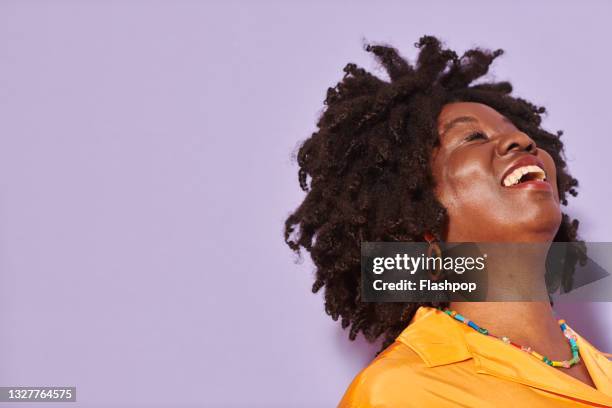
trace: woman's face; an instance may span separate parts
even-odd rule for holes
[[[434,150],[432,158],[433,175],[436,181],[436,193],[440,202],[447,209],[449,217],[444,239],[449,242],[537,242],[552,241],[561,223],[561,213],[556,180],[556,168],[550,155],[536,146],[534,141],[526,134],[518,130],[509,120],[487,105],[469,102],[458,102],[445,105],[438,118],[438,130],[441,145]]]

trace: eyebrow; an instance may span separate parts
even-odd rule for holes
[[[461,116],[455,118],[448,122],[443,126],[443,129],[441,135],[443,135],[448,132],[451,128],[460,123],[475,123],[479,122],[478,119],[472,116]],[[503,121],[513,125],[513,124],[509,119],[504,116],[503,115],[502,120]]]
[[[455,118],[448,122],[443,126],[442,135],[446,133],[453,127],[459,123],[472,123],[477,122],[479,121],[475,118],[471,116],[461,116]]]

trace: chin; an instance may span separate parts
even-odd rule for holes
[[[524,205],[521,210],[520,218],[514,220],[514,235],[518,235],[522,236],[525,242],[549,242],[553,240],[562,222],[562,214],[558,203],[549,201],[545,202],[534,202],[533,205]]]
[[[540,215],[534,218],[534,217],[518,222],[508,228],[508,236],[512,242],[553,242],[561,223],[561,212],[548,212]]]

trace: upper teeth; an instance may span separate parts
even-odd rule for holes
[[[540,167],[534,165],[530,165],[517,168],[504,178],[503,183],[506,187],[518,184],[519,180],[526,174],[531,173],[535,174],[536,180],[546,180],[545,173]]]

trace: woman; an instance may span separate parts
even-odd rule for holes
[[[389,46],[366,46],[385,68],[390,80],[383,80],[350,63],[345,68],[345,78],[327,92],[326,108],[318,123],[318,131],[303,143],[298,154],[300,186],[308,192],[302,204],[286,221],[285,240],[293,250],[307,249],[317,267],[313,293],[325,287],[325,311],[347,328],[351,340],[361,332],[370,342],[383,337],[383,351],[352,381],[339,406],[356,407],[612,406],[612,362],[564,323],[557,320],[549,302],[366,303],[360,300],[360,242],[372,241],[424,241],[425,237],[447,242],[575,242],[579,223],[561,212],[568,194],[575,196],[577,181],[567,172],[560,132],[552,134],[539,127],[544,109],[512,95],[509,82],[475,83],[503,51],[469,50],[460,59],[454,52],[443,48],[437,38],[426,36],[415,45],[421,50],[413,66]],[[503,262],[535,296],[547,299],[542,256]],[[522,166],[530,166],[522,178],[510,171]]]

